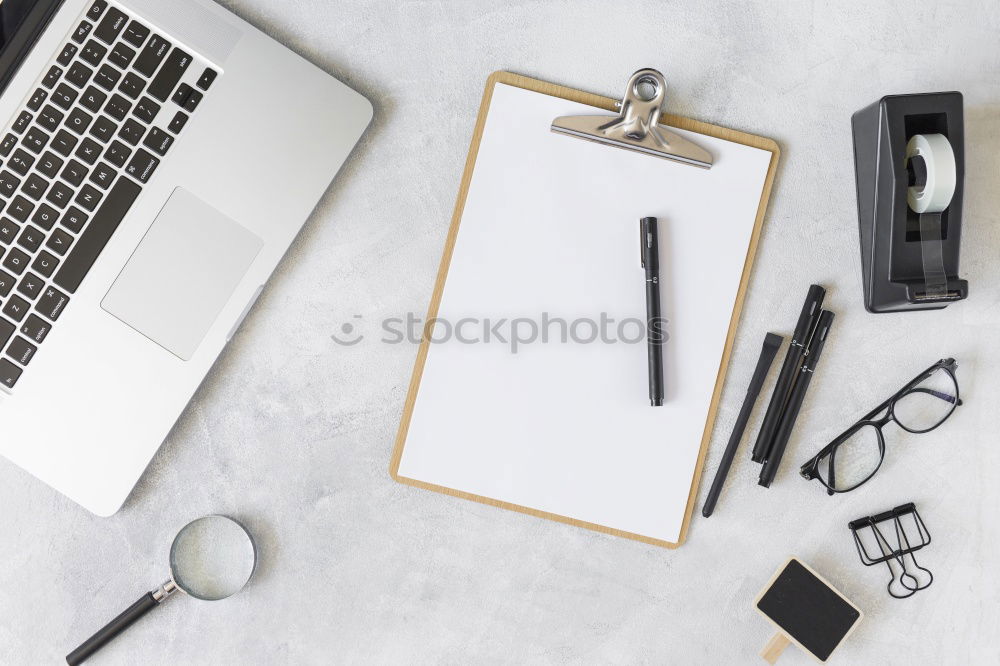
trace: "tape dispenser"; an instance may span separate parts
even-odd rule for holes
[[[890,95],[852,115],[852,122],[865,306],[870,313],[938,309],[968,296],[968,281],[958,278],[964,181],[963,99],[960,92]]]

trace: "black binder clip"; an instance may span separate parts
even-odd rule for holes
[[[853,136],[865,306],[870,313],[938,309],[968,296],[968,282],[958,278],[964,180],[964,147],[963,102],[961,92],[936,93],[887,96],[852,115]]]
[[[890,570],[891,578],[887,587],[889,594],[895,598],[906,598],[930,586],[933,581],[932,572],[917,563],[914,553],[930,543],[931,537],[912,502],[882,513],[853,521],[849,523],[861,561],[866,567],[885,562]],[[884,533],[882,526],[888,527]]]

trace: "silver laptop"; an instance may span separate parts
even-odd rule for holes
[[[209,0],[0,0],[0,86],[0,422],[0,453],[98,516],[117,512],[184,407],[257,298],[270,275],[371,120],[373,110],[368,100]]]

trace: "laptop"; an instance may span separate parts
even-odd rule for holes
[[[108,517],[119,509],[193,394],[258,297],[267,280],[372,119],[370,101],[209,0],[0,0],[0,392],[0,454],[95,514]]]

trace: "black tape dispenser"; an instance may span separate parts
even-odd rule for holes
[[[893,312],[913,310],[939,309],[968,296],[968,282],[958,278],[964,181],[964,139],[962,94],[957,92],[887,96],[854,114],[852,120],[865,306],[869,312]]]

